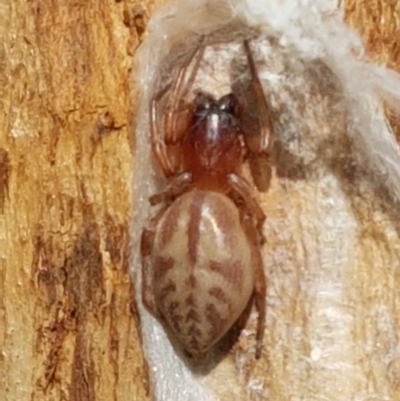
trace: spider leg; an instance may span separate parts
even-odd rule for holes
[[[146,227],[143,229],[141,237],[140,251],[142,259],[142,299],[143,303],[151,312],[157,318],[161,319],[161,316],[158,310],[154,297],[152,273],[153,266],[152,264],[151,255],[154,242],[156,229],[158,224],[168,207],[167,205],[164,205],[149,221]]]
[[[154,95],[150,102],[150,129],[152,148],[155,157],[167,178],[173,175],[178,171],[176,164],[168,151],[168,145],[176,143],[185,128],[190,109],[187,106],[185,112],[179,112],[179,107],[187,89],[191,86],[196,74],[204,52],[204,48],[203,44],[204,36],[202,36],[191,54],[179,68],[176,78]],[[168,91],[172,91],[167,101],[165,118],[161,118],[159,111],[159,104]],[[186,78],[189,67],[195,57],[197,58],[188,80]],[[163,130],[159,130],[159,121],[164,121]]]
[[[259,358],[261,355],[265,325],[266,303],[266,279],[263,267],[263,261],[259,245],[259,239],[257,230],[249,213],[243,210],[241,219],[243,228],[252,248],[252,252],[255,276],[254,289],[254,300],[258,315],[258,322],[256,336],[256,358]]]
[[[180,67],[172,87],[172,92],[169,98],[166,109],[165,136],[165,141],[167,144],[172,143],[176,143],[182,131],[183,130],[178,128],[184,126],[190,110],[190,106],[186,106],[184,111],[180,111],[180,104],[187,94],[188,90],[192,85],[195,78],[206,47],[203,44],[205,38],[203,34],[191,53]],[[195,58],[195,62],[188,77],[189,68]]]
[[[250,152],[255,153],[266,153],[268,154],[271,149],[272,144],[273,128],[272,119],[270,111],[270,106],[266,97],[260,81],[250,45],[248,41],[244,39],[244,47],[247,58],[250,71],[252,84],[258,104],[260,108],[259,112],[260,122],[260,134],[258,140],[254,140],[254,137],[248,139],[246,144]]]
[[[265,242],[263,231],[263,225],[266,218],[265,214],[261,207],[258,203],[254,198],[252,192],[252,188],[246,179],[236,174],[233,173],[228,175],[228,183],[235,193],[239,194],[243,200],[248,210],[256,220],[256,225],[259,235],[259,240],[261,244]]]
[[[152,195],[149,199],[151,205],[153,206],[161,203],[165,203],[166,205],[170,205],[173,200],[188,190],[190,186],[192,178],[192,174],[185,172],[171,178],[163,191]]]
[[[159,117],[158,108],[158,104],[162,98],[169,89],[171,85],[167,85],[151,99],[150,106],[150,130],[152,150],[155,157],[163,171],[164,175],[167,177],[169,177],[175,173],[175,167],[169,157],[168,154],[167,146],[164,139],[163,134],[159,129],[158,125]]]

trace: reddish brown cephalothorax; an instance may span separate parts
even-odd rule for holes
[[[264,328],[266,284],[261,253],[262,231],[265,215],[252,194],[252,186],[240,175],[245,151],[262,153],[269,150],[271,129],[261,129],[257,146],[246,146],[239,119],[239,105],[236,96],[232,93],[217,99],[200,91],[186,114],[185,129],[177,129],[183,125],[178,119],[176,111],[183,92],[182,88],[189,65],[196,55],[200,58],[204,47],[199,44],[186,64],[182,65],[172,86],[164,89],[152,99],[150,107],[152,149],[155,157],[169,181],[164,190],[150,198],[151,205],[161,205],[142,233],[141,250],[143,261],[143,279],[142,290],[143,302],[154,315],[169,326],[187,353],[196,358],[202,358],[219,339],[227,332],[242,313],[253,294],[259,315],[258,320],[256,355],[260,355]],[[171,92],[163,133],[158,128],[158,104],[169,88]],[[248,42],[244,41],[244,45],[255,90],[263,95]]]

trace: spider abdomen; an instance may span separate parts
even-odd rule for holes
[[[210,191],[193,190],[186,193],[174,201],[158,224],[151,256],[152,262],[152,277],[155,302],[158,310],[188,353],[198,358],[203,356],[231,327],[241,314],[248,303],[254,288],[254,272],[252,248],[242,226],[239,211],[231,199],[222,194]]]

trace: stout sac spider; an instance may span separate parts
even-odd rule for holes
[[[269,152],[270,129],[261,129],[257,141],[248,146],[244,138],[240,122],[238,98],[232,93],[223,96],[218,100],[206,93],[198,93],[185,116],[185,125],[177,110],[184,92],[190,64],[194,61],[198,64],[203,55],[204,47],[201,42],[186,62],[182,64],[173,83],[153,97],[150,107],[152,151],[168,182],[164,190],[150,197],[151,205],[161,205],[142,233],[141,248],[143,267],[142,298],[144,303],[150,311],[171,329],[187,353],[196,358],[203,358],[210,349],[231,327],[243,312],[253,294],[258,313],[258,327],[256,337],[256,357],[260,356],[264,329],[266,285],[261,250],[263,239],[262,229],[265,218],[264,212],[252,195],[253,187],[241,174],[245,152]],[[262,96],[261,102],[267,107],[248,41],[243,41],[255,92]],[[169,89],[171,94],[164,120],[164,130],[158,130],[158,105]]]

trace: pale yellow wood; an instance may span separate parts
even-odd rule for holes
[[[138,319],[133,302],[132,287],[128,270],[130,257],[129,234],[131,208],[130,197],[132,158],[130,146],[132,134],[132,106],[130,102],[130,89],[132,56],[127,53],[140,42],[135,24],[127,27],[123,21],[134,8],[136,2],[94,1],[29,2],[9,0],[0,2],[0,50],[1,114],[0,147],[9,160],[8,173],[0,173],[2,204],[0,244],[0,346],[1,350],[0,399],[9,401],[41,400],[147,400],[147,375],[139,338]]]

